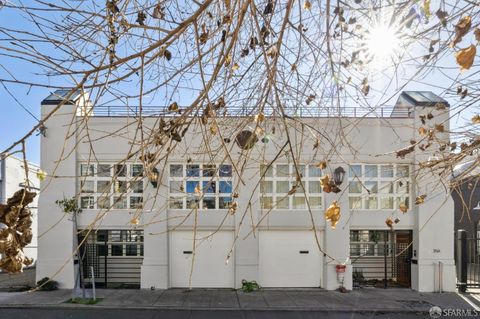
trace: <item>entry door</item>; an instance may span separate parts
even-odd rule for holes
[[[397,281],[398,285],[406,287],[411,287],[411,268],[412,246],[411,244],[412,240],[412,235],[411,231],[396,231],[396,273]]]
[[[227,264],[226,257],[232,245],[234,236],[233,231],[220,231],[215,233],[211,237],[212,232],[206,231],[197,231],[196,238],[196,244],[194,266],[192,276],[192,287],[203,288],[234,288],[234,261],[232,256]],[[170,235],[170,287],[189,287],[189,279],[192,265],[193,249],[193,231],[173,231]]]
[[[321,281],[323,258],[319,250],[315,240],[313,231],[260,231],[259,236],[259,285],[266,287],[320,287]],[[320,239],[322,233],[318,233]]]

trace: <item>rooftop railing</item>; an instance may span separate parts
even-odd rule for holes
[[[331,108],[321,108],[303,107],[301,108],[285,108],[285,114],[290,117],[301,118],[318,118],[342,117],[349,118],[406,118],[413,117],[413,107],[404,107],[398,108],[390,107],[380,107],[369,109],[357,107]],[[140,112],[140,107],[136,106],[95,106],[86,112],[89,116],[100,117],[139,117],[140,115],[143,117],[168,116],[175,116],[182,113],[170,111],[164,106],[143,106]],[[230,107],[217,110],[217,116],[232,117],[241,117],[252,116],[258,112],[258,108],[241,108]],[[262,111],[267,116],[283,116],[278,109],[266,108]],[[190,112],[191,116],[196,112]]]

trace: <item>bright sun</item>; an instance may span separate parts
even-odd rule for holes
[[[375,62],[380,64],[384,64],[392,59],[395,53],[399,49],[400,41],[398,35],[395,29],[387,25],[380,24],[372,27],[367,35],[366,40],[366,48],[368,52],[368,55],[372,57]]]

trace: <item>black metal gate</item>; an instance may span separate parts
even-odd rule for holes
[[[137,230],[96,230],[89,233],[81,232],[79,236],[79,243],[83,243],[80,251],[82,255],[82,272],[85,286],[91,286],[92,282],[92,267],[95,279],[95,284],[100,287],[111,288],[140,288],[140,270],[143,260],[143,231]]]
[[[412,232],[408,230],[404,231],[356,230],[351,230],[350,237],[350,257],[353,270],[353,282],[355,287],[363,286],[386,287],[411,287],[411,281]]]
[[[465,292],[469,288],[476,288],[480,287],[480,238],[476,238],[470,235],[464,230],[459,230],[456,234],[455,257],[457,276],[457,286],[460,292]]]

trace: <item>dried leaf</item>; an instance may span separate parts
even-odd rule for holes
[[[311,94],[307,97],[306,102],[307,106],[308,105],[315,99],[316,95],[312,94]]]
[[[394,222],[391,218],[387,218],[385,222],[385,223],[392,231],[394,228],[393,226]]]
[[[421,136],[425,136],[427,133],[427,131],[425,127],[419,127],[418,131]]]
[[[398,219],[397,217],[394,221],[395,224],[398,224],[400,221],[399,217]]]
[[[305,10],[310,10],[312,5],[310,1],[306,0],[304,3],[304,6],[303,6]]]
[[[229,206],[228,211],[231,214],[229,215],[234,215],[236,212],[238,207],[238,203],[237,201],[233,201]]]
[[[335,229],[338,222],[340,218],[341,212],[340,213],[340,208],[338,205],[337,201],[334,201],[325,212],[325,217],[327,221],[330,221],[332,230],[333,229]]]
[[[224,0],[224,3],[227,11],[230,11],[231,7],[231,0]]]
[[[145,25],[145,21],[147,17],[145,13],[141,11],[140,10],[137,14],[137,17],[136,22],[140,25],[144,26]]]
[[[274,1],[272,0],[268,0],[268,2],[264,10],[263,14],[265,15],[272,14],[274,9]]]
[[[298,188],[297,184],[294,184],[290,190],[289,189],[288,195],[292,195],[297,192],[297,188]]]
[[[439,124],[435,124],[435,130],[439,132],[443,132],[445,131],[444,126],[445,125]]]
[[[416,196],[415,204],[418,205],[423,204],[425,199],[428,196],[424,194],[425,195],[421,195],[417,197]]]
[[[401,203],[399,206],[400,211],[402,211],[402,213],[406,213],[408,210],[407,204],[406,206],[404,203]]]
[[[368,82],[368,80],[369,79],[365,78],[364,79],[362,82],[362,93],[366,96],[368,95],[370,90],[370,86]]]
[[[476,54],[476,48],[473,44],[468,47],[460,50],[456,53],[456,61],[459,66],[461,71],[470,69],[470,68],[473,64],[474,59]]]
[[[439,19],[441,22],[443,27],[446,27],[447,25],[447,21],[448,13],[439,9],[439,10],[436,11],[436,15]]]
[[[201,194],[201,190],[200,183],[197,183],[196,188],[195,186],[194,192],[196,195],[200,195]]]
[[[231,55],[227,55],[225,59],[225,66],[227,67],[231,64],[232,60],[232,59]]]
[[[476,29],[475,27],[474,34],[475,38],[477,42],[480,42],[480,29],[478,26]]]
[[[216,125],[214,124],[212,124],[209,129],[212,135],[216,135],[218,133],[218,129]]]
[[[326,175],[320,178],[320,183],[322,188],[324,192],[329,193],[332,191],[331,188],[329,175]]]
[[[467,34],[471,27],[471,17],[469,16],[465,16],[467,17],[462,17],[456,25],[455,28],[455,36],[453,40],[449,46],[453,47],[462,40],[463,36]]]
[[[315,166],[321,169],[325,169],[327,166],[327,162],[325,161],[321,161]]]
[[[130,224],[135,225],[139,225],[139,219],[135,217],[130,220]]]
[[[167,59],[167,61],[170,61],[172,57],[172,55],[170,51],[166,49],[164,49],[163,53],[163,57]]]
[[[152,17],[158,19],[163,19],[165,15],[164,14],[163,9],[160,3],[158,3],[155,7],[153,11]]]
[[[413,152],[415,148],[413,144],[412,146],[407,147],[400,150],[396,151],[396,156],[403,159],[407,155]]]
[[[472,118],[472,120],[471,118],[473,124],[480,124],[480,115],[478,114],[474,115]]]
[[[234,63],[232,67],[232,71],[237,71],[239,68],[239,64],[238,63]]]
[[[168,110],[171,112],[177,112],[179,111],[179,107],[177,103],[178,102],[173,102],[173,103],[169,105]]]
[[[277,48],[276,46],[272,46],[267,52],[266,55],[273,59],[277,56],[278,52]]]
[[[265,120],[265,116],[263,112],[261,112],[257,114],[254,117],[254,121],[258,123],[260,123],[264,121]]]
[[[424,1],[422,9],[426,18],[429,18],[431,15],[430,9],[431,1],[429,0],[424,0]]]

